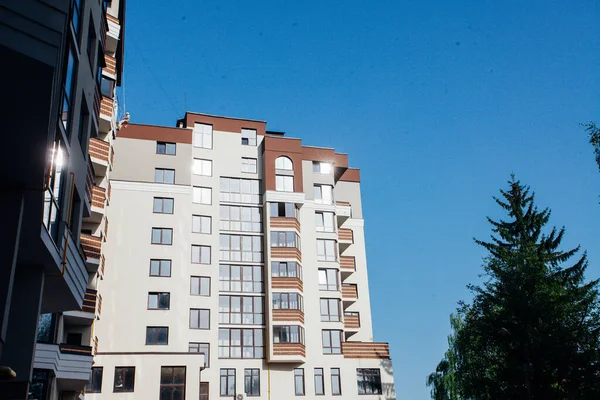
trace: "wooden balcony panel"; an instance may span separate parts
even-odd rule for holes
[[[291,217],[271,217],[270,220],[270,227],[273,228],[293,228],[300,232],[300,225],[299,221],[295,218]]]
[[[105,66],[102,72],[112,76],[116,76],[116,59],[113,57],[107,54],[105,54],[105,60],[106,68]]]
[[[350,203],[345,201],[337,201],[334,203],[338,206],[350,207]]]
[[[273,309],[272,314],[272,321],[279,322],[285,322],[289,321],[298,322],[304,323],[304,312],[299,310],[277,309]]]
[[[271,258],[290,258],[295,259],[300,262],[302,261],[300,249],[299,251],[297,248],[289,247],[271,247]]]
[[[101,294],[98,294],[98,315],[101,315],[102,307],[102,298]]]
[[[104,235],[104,240],[106,240],[107,239],[109,224],[108,218],[106,216],[105,218]]]
[[[388,343],[362,342],[344,342],[342,345],[342,352],[345,358],[362,359],[389,359],[390,357]]]
[[[95,138],[91,138],[89,142],[89,149],[88,149],[90,156],[104,162],[108,164],[109,161],[110,145],[109,143],[99,139]]]
[[[346,241],[353,242],[353,232],[351,229],[343,228],[339,228],[338,233],[338,237],[340,241]]]
[[[342,286],[342,298],[345,299],[357,299],[358,297],[357,289],[357,285],[351,284],[345,284],[343,285]]]
[[[81,248],[82,247],[87,258],[96,259],[100,262],[101,254],[102,238],[86,234],[81,234],[80,239]]]
[[[297,356],[306,357],[305,345],[300,343],[273,343],[273,356]]]
[[[96,310],[97,292],[96,290],[87,288],[85,293],[82,307],[82,311],[88,313],[95,313]]]
[[[92,191],[92,206],[102,209],[106,208],[105,207],[106,195],[106,189],[103,188],[99,186],[93,186]]]
[[[93,342],[93,354],[96,355],[98,351],[98,341],[99,341],[97,336],[95,336]]]
[[[86,179],[86,195],[91,204],[93,200],[94,173],[93,168],[91,163],[92,162],[88,160]]]
[[[360,328],[360,318],[358,314],[356,315],[344,315],[344,328],[349,329],[356,329]]]
[[[119,19],[107,13],[106,16],[107,20],[116,24],[118,24],[120,25]]]
[[[75,345],[62,343],[63,344],[59,344],[59,348],[61,353],[66,354],[86,356],[92,356],[92,347],[90,346]]]
[[[112,119],[113,112],[114,108],[114,100],[108,97],[104,96],[103,97],[100,104],[100,114],[110,119]]]
[[[110,203],[111,193],[111,186],[110,182],[108,182],[108,186],[107,193],[106,197],[108,202]]]
[[[340,256],[340,268],[343,270],[351,271],[355,271],[356,269],[355,261],[355,257],[351,256]]]
[[[101,262],[100,266],[101,276],[104,276],[105,269],[105,265],[106,261],[105,262],[105,257],[103,254],[101,257]]]
[[[271,283],[272,289],[295,289],[303,292],[303,282],[299,278],[281,277],[273,277]]]

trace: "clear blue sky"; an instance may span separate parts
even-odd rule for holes
[[[501,215],[492,198],[513,172],[536,191],[538,204],[553,208],[552,223],[567,226],[566,245],[580,244],[590,253],[589,277],[600,277],[600,174],[579,121],[600,120],[600,41],[598,1],[314,1],[282,2],[266,1],[128,0],[124,100],[133,122],[173,126],[185,110],[268,121],[270,130],[282,130],[310,145],[333,147],[349,154],[350,163],[361,169],[375,341],[390,341],[399,400],[424,400],[430,398],[423,382],[445,351],[449,316],[459,299],[469,299],[465,284],[477,281],[484,252],[473,243],[472,237],[486,238],[491,230],[484,217]]]

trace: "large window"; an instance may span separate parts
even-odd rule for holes
[[[212,149],[213,135],[213,129],[212,125],[196,123],[195,122],[193,132],[193,142],[194,147],[206,148],[207,149]]]
[[[210,216],[196,215],[192,215],[192,232],[197,233],[210,234],[212,230],[211,227],[212,223],[212,219]]]
[[[173,214],[174,206],[174,199],[172,198],[168,198],[154,197],[153,207],[153,211],[154,213],[158,213]]]
[[[157,142],[156,154],[175,155],[176,155],[176,143],[164,142]]]
[[[334,213],[328,212],[316,212],[315,215],[316,231],[321,232],[335,232],[334,223]]]
[[[247,396],[260,396],[260,369],[244,369],[244,384],[245,392]]]
[[[264,346],[263,329],[232,329],[220,328],[218,334],[219,354],[219,358],[230,359],[228,358],[237,359],[241,358],[260,359],[264,358]]]
[[[382,389],[380,371],[379,369],[365,369],[357,368],[357,379],[358,393],[359,395],[382,394]]]
[[[314,173],[327,174],[331,174],[332,172],[332,164],[330,163],[323,162],[313,161],[313,171]]]
[[[331,368],[331,379],[332,395],[341,395],[341,381],[340,368]]]
[[[321,321],[328,322],[338,322],[341,320],[340,315],[340,299],[324,299],[320,299],[320,303]]]
[[[236,369],[220,369],[220,396],[235,396],[236,392],[235,390],[236,384],[235,382],[236,378]]]
[[[192,192],[192,199],[193,203],[211,205],[212,203],[212,189],[208,187],[193,187]]]
[[[341,342],[342,343],[342,330],[322,330],[322,336],[323,354],[342,354]]]
[[[67,65],[65,74],[65,78],[63,82],[63,101],[61,117],[62,123],[66,134],[68,135],[70,131],[71,113],[73,107],[74,89],[76,77],[78,61],[73,46],[69,46],[68,53]]]
[[[210,246],[192,245],[192,251],[191,262],[199,264],[211,264],[211,250]]]
[[[192,329],[210,329],[210,309],[190,309],[190,320],[189,327]]]
[[[219,298],[219,323],[226,324],[260,325],[264,323],[264,315],[263,298],[256,296],[233,296],[221,295]]]
[[[257,262],[262,262],[263,252],[262,237],[258,236],[245,236],[221,234],[220,237],[220,261],[234,261]]]
[[[210,296],[210,283],[211,277],[192,276],[191,279],[190,295],[206,296]]]
[[[315,391],[315,395],[323,395],[325,394],[324,383],[324,375],[323,368],[314,368],[314,379]]]
[[[295,395],[298,396],[304,396],[305,394],[305,388],[304,369],[302,368],[298,368],[294,369],[294,375]]]
[[[226,292],[238,292],[259,293],[263,292],[263,266],[252,266],[228,265],[222,264],[219,268],[219,290]]]
[[[319,290],[326,291],[339,291],[339,284],[338,271],[335,269],[318,269],[319,286]]]
[[[167,345],[168,341],[169,327],[146,327],[146,345]]]
[[[115,392],[134,392],[135,374],[135,367],[115,367],[114,383],[113,390]]]
[[[195,175],[208,176],[212,176],[212,162],[211,160],[199,159],[194,159],[193,166],[193,172]]]
[[[152,228],[152,234],[151,243],[153,244],[172,245],[172,236],[173,230],[170,228]]]
[[[256,173],[257,171],[257,159],[255,158],[247,158],[243,157],[242,160],[241,172],[248,173]]]
[[[303,297],[296,293],[272,293],[272,309],[280,309],[303,310]]]
[[[300,250],[301,249],[300,240],[300,236],[296,232],[290,231],[271,231],[271,247],[291,247],[296,248]]]
[[[103,367],[93,367],[91,372],[89,381],[86,387],[86,393],[100,393],[102,388]]]
[[[63,186],[65,185],[65,178],[63,173],[63,169],[68,163],[66,153],[63,148],[62,142],[59,140],[54,142],[53,147],[50,152],[50,161],[49,172],[50,176],[48,188],[44,195],[43,223],[55,242],[58,242],[58,227],[60,219],[60,207],[64,194]]]
[[[300,264],[296,262],[271,262],[271,273],[272,277],[283,277],[298,278],[302,281],[302,268]]]
[[[252,129],[242,129],[241,132],[241,141],[242,145],[256,146],[257,144],[257,134],[256,130]]]
[[[288,157],[282,156],[277,158],[275,162],[276,178],[276,191],[293,192],[294,190],[294,186],[293,165],[292,161]]]
[[[317,261],[337,261],[337,244],[335,240],[327,240],[317,239]]]
[[[274,343],[299,343],[304,344],[304,328],[295,325],[293,326],[273,326],[273,339]]]
[[[245,203],[261,203],[260,188],[260,181],[256,180],[236,178],[220,178],[220,199],[222,202]]]
[[[252,207],[236,206],[222,205],[220,208],[220,229],[224,231],[260,232],[262,231],[261,223],[262,221],[262,209],[258,207]]]
[[[182,366],[177,367],[161,367],[160,394],[160,400],[185,400],[186,369],[186,367]]]
[[[202,343],[190,342],[188,351],[191,353],[199,353],[204,354],[204,366],[208,368],[210,365],[210,344],[208,343]]]
[[[171,277],[171,267],[172,261],[167,259],[150,259],[150,276]]]
[[[333,204],[333,197],[332,190],[333,192],[333,187],[329,185],[314,185],[314,197],[316,203],[325,204]]]
[[[269,204],[270,208],[270,217],[290,217],[297,218],[297,210],[294,203],[270,202]]]
[[[81,4],[82,0],[73,0],[72,4],[71,15],[71,20],[73,32],[78,44],[79,43],[79,39],[81,27],[81,13],[82,15]]]
[[[174,178],[175,178],[175,169],[155,168],[155,182],[160,183],[170,184],[174,184],[175,182]]]
[[[50,344],[55,342],[57,324],[56,323],[57,321],[56,314],[50,313],[44,313],[39,315],[37,337],[36,335],[37,342]]]
[[[166,292],[148,292],[148,310],[168,310],[170,307],[170,293]]]

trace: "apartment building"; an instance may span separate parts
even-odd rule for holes
[[[115,88],[121,84],[124,51],[123,34],[125,0],[8,0],[0,5],[0,55],[8,100],[0,109],[5,142],[2,161],[5,173],[0,179],[3,190],[1,200],[4,214],[1,246],[0,289],[0,399],[41,399],[46,400],[79,398],[90,378],[95,341],[94,324],[99,315],[101,300],[96,294],[105,263],[100,244],[106,240],[108,222],[104,214],[110,197],[109,175],[113,162],[112,142],[118,128]]]
[[[173,127],[128,124],[120,129],[114,144],[114,168],[110,176],[111,200],[105,215],[111,220],[111,232],[102,246],[107,266],[99,292],[103,299],[102,313],[94,333],[99,340],[91,378],[85,393],[88,399],[206,399],[229,398],[285,399],[296,398],[395,399],[392,367],[387,344],[373,341],[360,188],[360,170],[348,167],[348,157],[332,149],[304,146],[300,139],[286,138],[284,133],[267,131],[265,122],[188,113]]]

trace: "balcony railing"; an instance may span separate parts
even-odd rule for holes
[[[301,252],[299,249],[292,247],[271,247],[271,258],[283,258],[287,259],[290,258],[298,260],[300,262],[302,261]]]
[[[107,13],[106,16],[107,20],[116,24],[118,25],[120,24],[119,19]]]
[[[350,207],[350,203],[345,201],[337,201],[335,202],[336,206],[346,207]]]
[[[99,160],[104,163],[108,164],[110,159],[110,144],[102,140],[95,138],[91,138],[89,142],[89,153],[91,157]]]
[[[300,343],[273,343],[273,356],[295,356],[306,357],[305,345]]]
[[[344,328],[349,329],[356,329],[360,328],[360,317],[358,312],[345,312],[344,315]]]
[[[368,359],[389,359],[390,357],[388,343],[362,342],[344,342],[342,345],[342,352],[345,358],[352,358],[357,359],[361,358]]]
[[[351,229],[343,228],[339,228],[338,233],[338,237],[340,241],[351,242],[353,242],[353,232]]]
[[[292,217],[271,217],[270,220],[270,227],[273,228],[295,228],[299,233],[300,231],[300,224],[298,220],[296,218]]]
[[[343,284],[342,287],[342,298],[345,299],[357,299],[358,297],[357,289],[357,285],[353,284]]]
[[[92,354],[92,347],[90,346],[74,345],[70,344],[66,344],[62,343],[64,344],[59,344],[60,353],[65,354],[78,355],[87,356],[91,356]]]
[[[105,62],[106,66],[104,67],[102,72],[107,74],[111,76],[116,76],[116,59],[113,57],[107,54],[105,54]]]
[[[105,262],[105,256],[103,255],[101,256],[100,269],[100,274],[103,278],[104,275],[105,267],[106,260]]]
[[[299,310],[277,309],[272,310],[272,321],[277,322],[297,322],[304,323],[304,312]]]
[[[86,195],[91,204],[92,200],[93,202],[93,192],[92,194],[94,183],[94,175],[93,168],[91,163],[92,162],[88,160],[87,168],[86,181]]]
[[[85,293],[82,309],[83,312],[91,313],[95,313],[96,311],[96,306],[98,294],[97,296],[97,290],[88,288]]]
[[[108,182],[108,186],[107,193],[106,197],[108,202],[110,203],[111,193],[111,186],[110,182]],[[114,156],[114,151],[113,153],[113,158]]]
[[[106,189],[102,188],[102,187],[94,185],[92,189],[92,206],[97,208],[104,209],[105,208],[106,194]]]
[[[342,270],[349,271],[355,271],[356,269],[355,261],[355,257],[351,256],[340,256],[340,267]]]
[[[303,282],[299,278],[289,277],[273,277],[271,283],[272,289],[295,289],[303,292]]]
[[[104,96],[103,97],[100,104],[100,115],[105,117],[109,119],[112,119],[113,112],[114,106],[114,100],[108,97]]]
[[[94,259],[100,261],[101,253],[102,239],[99,237],[87,234],[81,234],[80,238],[80,242],[85,254],[88,259]]]

